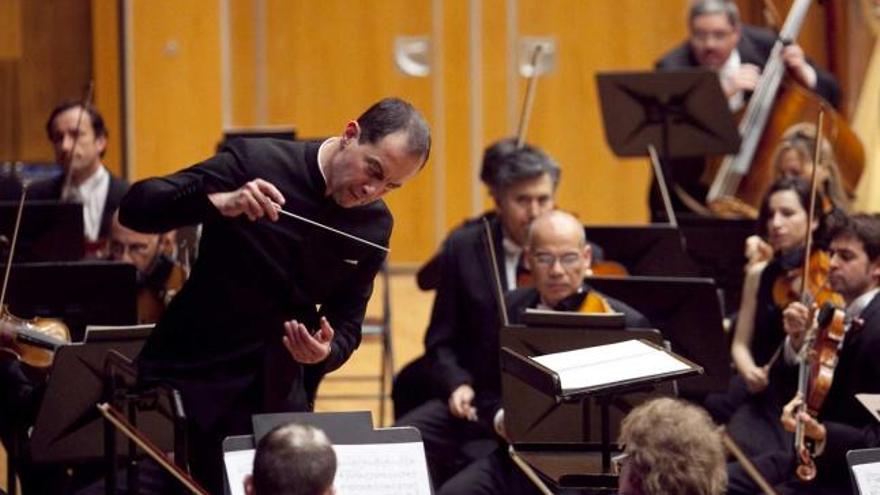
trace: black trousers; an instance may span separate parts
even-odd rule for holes
[[[420,430],[424,444],[429,468],[435,488],[442,486],[445,481],[472,462],[490,454],[500,445],[495,434],[483,425],[454,417],[449,410],[446,402],[435,398],[413,410],[396,423],[396,426],[411,426]]]

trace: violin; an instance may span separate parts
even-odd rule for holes
[[[811,481],[817,474],[810,450],[806,447],[803,421],[800,418],[800,412],[805,411],[813,417],[817,416],[826,398],[832,384],[838,359],[838,351],[842,345],[846,331],[844,311],[827,302],[820,309],[813,326],[808,333],[802,348],[802,357],[799,369],[799,383],[798,392],[805,399],[796,414],[795,449],[798,462],[795,475],[803,482]]]
[[[55,349],[60,346],[70,342],[70,331],[60,320],[44,318],[25,319],[15,316],[8,311],[5,301],[7,288],[25,201],[27,193],[27,184],[23,184],[18,210],[1,290],[0,291],[0,351],[11,354],[34,370],[44,372],[48,370],[52,363]]]
[[[786,308],[790,303],[800,301],[809,306],[814,303],[820,306],[829,303],[839,306],[844,306],[843,296],[831,290],[828,280],[830,260],[828,253],[822,250],[814,250],[807,261],[807,279],[803,281],[806,285],[804,295],[801,297],[800,288],[804,272],[803,268],[793,269],[777,277],[773,284],[772,291],[773,300],[778,308]]]
[[[61,320],[52,318],[40,318],[26,319],[18,317],[9,312],[7,306],[3,305],[0,309],[0,351],[11,355],[34,370],[43,373],[49,370],[52,364],[55,350],[59,347],[70,343],[70,333],[68,328]]]

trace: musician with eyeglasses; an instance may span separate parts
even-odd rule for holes
[[[525,246],[524,260],[532,275],[533,287],[517,289],[508,293],[505,298],[511,323],[519,323],[527,308],[590,313],[623,313],[626,327],[650,328],[650,323],[641,313],[624,303],[593,290],[585,280],[590,271],[593,249],[587,241],[582,223],[571,214],[560,210],[552,210],[537,217],[528,228]],[[444,484],[438,491],[438,495],[478,493],[517,494],[535,493],[535,488],[510,461],[505,444],[493,453],[473,462]],[[494,371],[498,387],[494,390],[483,390],[476,403],[476,419],[490,428],[502,439],[506,440],[500,390],[500,370],[496,367]],[[499,345],[497,332],[494,343],[496,350]]]
[[[738,111],[742,109],[757,86],[772,49],[778,37],[771,31],[742,23],[736,3],[730,0],[694,0],[687,14],[689,38],[660,58],[654,65],[658,71],[670,71],[703,68],[717,72],[731,111]],[[802,48],[794,41],[783,48],[782,58],[788,72],[794,79],[826,100],[835,107],[840,106],[841,96],[839,84],[832,74],[815,66],[806,57]],[[679,186],[693,198],[705,198],[707,191],[706,185],[701,182],[704,158],[677,159],[669,165],[669,182]],[[655,219],[662,218],[663,204],[655,181],[650,194],[650,208]],[[673,208],[677,211],[690,211],[676,195],[672,195]]]

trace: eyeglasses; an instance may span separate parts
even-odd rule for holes
[[[701,44],[704,44],[708,41],[722,42],[726,40],[735,33],[733,30],[720,30],[710,31],[694,30],[691,34],[691,39]]]
[[[126,251],[133,256],[143,256],[148,253],[150,246],[145,243],[132,243],[128,244],[117,241],[111,241],[109,244],[109,252],[116,257],[121,257]]]
[[[557,256],[547,253],[537,253],[532,256],[533,261],[538,265],[545,268],[550,268],[554,266],[558,260],[561,265],[565,268],[571,268],[577,265],[582,259],[580,253],[570,252]]]

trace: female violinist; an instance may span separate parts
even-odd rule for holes
[[[758,223],[758,232],[772,247],[773,257],[770,261],[754,264],[747,271],[731,349],[732,358],[738,373],[726,394],[710,396],[706,404],[718,421],[729,422],[727,429],[748,454],[765,449],[767,442],[782,444],[785,440],[777,420],[781,407],[791,395],[796,385],[796,377],[781,365],[778,350],[785,337],[782,320],[782,311],[797,291],[799,284],[798,273],[802,266],[807,232],[812,231],[817,245],[821,246],[824,217],[820,211],[812,225],[808,225],[808,210],[810,198],[810,188],[807,182],[798,178],[783,178],[772,184],[762,202]],[[814,285],[821,287],[825,283],[810,276]]]

